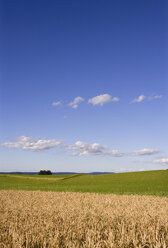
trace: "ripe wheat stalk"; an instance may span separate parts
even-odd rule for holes
[[[48,248],[52,247],[73,248],[120,248],[143,247],[164,248],[168,247],[168,198],[164,197],[140,196],[124,196],[82,193],[61,193],[33,191],[0,191],[0,248],[18,248],[22,247],[31,248]]]

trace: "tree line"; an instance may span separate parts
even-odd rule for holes
[[[40,170],[38,174],[39,175],[52,175],[52,172],[49,170]]]

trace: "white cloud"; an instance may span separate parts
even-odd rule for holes
[[[113,150],[108,152],[107,151],[107,155],[114,157],[122,157],[124,154],[117,150]]]
[[[135,151],[131,153],[131,155],[136,156],[137,156],[152,155],[158,153],[159,153],[159,151],[155,149],[149,149],[145,148],[145,149]]]
[[[28,150],[39,151],[49,149],[55,147],[57,147],[61,142],[62,141],[52,139],[52,140],[41,139],[37,140],[31,137],[21,136],[14,141],[12,142],[6,142],[0,145],[10,148],[22,148],[24,150]]]
[[[168,158],[160,158],[162,159],[153,160],[153,163],[155,163],[163,165],[168,165]]]
[[[162,95],[156,95],[152,96],[149,96],[148,99],[150,101],[156,99],[161,99],[162,97]]]
[[[118,102],[119,100],[119,98],[117,97],[113,97],[112,100],[112,102]]]
[[[148,97],[144,95],[141,95],[139,96],[132,101],[131,103],[138,103],[144,101],[145,99],[149,101],[157,99],[161,99],[162,97],[162,95],[156,95],[148,96]]]
[[[123,156],[123,153],[119,152],[120,151],[116,150],[109,151],[106,146],[103,146],[97,143],[89,144],[84,142],[78,141],[74,144],[69,146],[65,146],[65,149],[74,151],[75,150],[77,152],[73,152],[72,155],[75,156],[93,155],[103,155],[101,156],[108,155],[114,157],[119,157]]]
[[[163,98],[162,97],[162,95],[156,95],[152,98],[157,99]]]
[[[80,96],[76,97],[73,101],[68,104],[70,106],[75,109],[79,107],[78,106],[79,103],[84,101],[85,100],[81,97]]]
[[[140,168],[138,171],[142,172],[146,170],[144,168]]]
[[[134,99],[132,102],[134,103],[138,102],[138,103],[143,101],[147,98],[145,97],[147,96],[141,95],[139,97]]]
[[[103,95],[99,95],[92,98],[88,100],[88,103],[91,103],[93,105],[98,105],[102,106],[106,103],[111,102],[118,102],[119,100],[119,98],[115,97],[110,96],[112,95],[106,94],[101,94]]]
[[[151,155],[159,153],[159,151],[155,149],[144,149],[135,151],[131,153],[123,153],[118,150],[109,150],[107,146],[102,145],[98,143],[94,143],[90,144],[80,141],[75,142],[77,143],[67,146],[69,145],[64,145],[64,149],[72,151],[72,155],[75,156],[93,155],[97,155],[115,157],[122,157],[125,155],[136,156],[140,156]],[[60,140],[50,139],[36,139],[32,137],[22,136],[20,136],[13,141],[1,143],[0,146],[3,146],[9,148],[20,148],[24,150],[40,151],[45,150],[59,146],[62,142]],[[161,158],[163,159],[153,161],[156,163],[164,164],[168,164],[168,158]]]
[[[61,101],[57,101],[59,102],[54,102],[53,101],[52,106],[60,106],[62,104]]]

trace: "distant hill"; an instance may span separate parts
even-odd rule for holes
[[[15,171],[17,172],[0,172],[0,174],[18,174],[33,175],[38,175],[38,172],[19,172]],[[96,172],[84,173],[81,174],[94,175],[98,175],[107,174],[111,174],[115,172],[98,172],[100,171]],[[70,174],[80,174],[82,173],[72,172],[52,172],[52,175],[63,175],[67,174],[65,175]]]

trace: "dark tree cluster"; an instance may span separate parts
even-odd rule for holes
[[[49,170],[39,170],[41,171],[37,174],[40,175],[52,175],[52,172]]]

